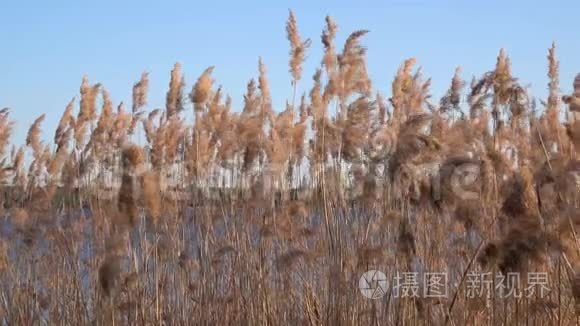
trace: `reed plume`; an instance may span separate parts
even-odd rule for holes
[[[272,111],[272,107],[270,89],[268,80],[266,74],[266,67],[261,58],[260,57],[258,65],[259,71],[258,87],[260,91],[261,99],[260,114],[263,119],[270,115]]]
[[[183,109],[183,100],[182,95],[184,84],[184,79],[181,72],[181,63],[176,63],[173,68],[171,72],[171,76],[170,80],[169,89],[166,96],[166,112],[168,117],[172,117]]]
[[[43,114],[37,118],[30,127],[27,134],[26,141],[26,145],[31,147],[33,151],[35,158],[40,157],[42,149],[41,134],[41,125],[47,115]]]
[[[294,85],[301,79],[302,71],[302,65],[305,59],[305,54],[310,45],[310,41],[311,40],[307,39],[303,42],[298,32],[298,28],[295,16],[292,10],[289,10],[289,14],[288,19],[286,25],[286,30],[287,38],[290,43],[290,53],[289,70],[291,74],[293,79],[292,84]]]
[[[4,156],[6,152],[7,146],[9,145],[10,137],[12,133],[14,126],[14,122],[9,120],[9,110],[5,109],[0,112],[0,156]]]
[[[575,79],[573,85],[573,94],[568,96],[568,95],[562,97],[562,101],[568,105],[571,112],[580,112],[580,74],[578,74]]]
[[[65,141],[65,136],[68,130],[74,126],[74,121],[73,112],[74,108],[75,98],[73,98],[67,105],[62,115],[55,132],[54,139],[54,143],[60,147],[64,145]]]
[[[99,84],[90,85],[88,78],[85,74],[83,78],[80,89],[80,107],[74,126],[75,131],[74,136],[76,143],[77,149],[81,149],[84,144],[86,133],[89,128],[91,123],[97,118],[96,107],[96,99],[101,85]]]
[[[213,82],[211,75],[214,69],[213,65],[212,67],[207,68],[198,79],[193,88],[190,94],[190,98],[194,106],[195,112],[203,110],[203,105],[209,98]]]
[[[137,113],[141,108],[147,104],[147,98],[149,87],[149,81],[148,72],[143,72],[139,81],[133,85],[132,100],[132,112]]]

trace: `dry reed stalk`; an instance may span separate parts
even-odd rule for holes
[[[153,172],[149,172],[142,176],[142,184],[143,194],[149,213],[153,220],[154,224],[157,224],[161,214],[162,205],[161,201],[161,197],[160,176],[159,172],[155,173]]]
[[[9,261],[8,250],[8,246],[4,240],[0,241],[0,272],[5,273],[6,273],[6,271],[9,267],[10,262]],[[0,315],[0,319],[4,316]]]
[[[122,153],[123,173],[119,190],[118,199],[119,225],[128,224],[131,226],[135,225],[139,216],[139,210],[137,204],[137,200],[139,197],[139,191],[136,173],[142,168],[143,160],[143,154],[142,150],[138,145],[130,144],[124,148]]]

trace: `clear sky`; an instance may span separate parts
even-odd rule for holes
[[[580,0],[548,1],[518,0],[490,1],[414,0],[350,1],[211,1],[14,1],[0,0],[0,107],[10,107],[18,124],[14,140],[20,144],[30,123],[41,113],[47,113],[47,119],[43,127],[46,136],[50,137],[65,105],[78,91],[82,76],[86,73],[92,82],[100,82],[110,91],[115,102],[123,100],[130,106],[131,87],[143,70],[150,73],[149,109],[163,106],[171,68],[176,61],[182,62],[188,90],[206,66],[215,65],[214,77],[233,98],[238,111],[247,80],[257,75],[257,60],[260,55],[267,66],[275,105],[280,109],[286,98],[291,97],[290,77],[288,71],[288,43],[285,37],[285,23],[289,8],[294,9],[302,38],[312,38],[313,44],[308,56],[300,91],[306,91],[311,84],[311,77],[321,58],[320,36],[326,15],[333,16],[339,27],[337,46],[341,48],[344,40],[354,29],[370,29],[362,43],[368,47],[368,66],[375,88],[389,96],[390,83],[399,65],[405,58],[416,57],[426,77],[433,77],[433,95],[438,98],[448,86],[455,67],[461,64],[465,80],[493,69],[499,49],[505,48],[512,60],[512,71],[525,85],[530,84],[533,95],[543,98],[546,94],[547,50],[553,41],[557,42],[561,73],[561,87],[563,92],[570,92],[573,78],[580,69],[580,41],[577,22],[580,14]]]

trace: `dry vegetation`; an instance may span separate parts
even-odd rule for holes
[[[559,94],[558,64],[554,46],[547,52],[549,96],[537,110],[527,91],[511,73],[509,56],[500,50],[495,69],[465,84],[457,68],[448,91],[439,102],[429,96],[430,81],[423,78],[412,58],[403,62],[392,83],[390,99],[373,93],[365,62],[366,49],[360,43],[367,31],[352,32],[341,49],[334,42],[338,27],[329,16],[321,37],[324,54],[308,95],[295,94],[304,74],[301,67],[311,42],[300,37],[294,16],[290,14],[286,27],[290,48],[289,68],[294,96],[279,114],[273,109],[265,65],[260,59],[257,80],[248,82],[242,110],[231,109],[231,100],[213,85],[212,66],[203,72],[188,93],[179,63],[171,72],[165,108],[147,111],[148,76],[145,72],[133,87],[133,102],[129,111],[121,103],[116,110],[105,87],[83,78],[79,96],[67,105],[50,145],[40,136],[44,114],[33,122],[24,147],[9,147],[13,124],[6,109],[0,113],[0,172],[3,210],[0,227],[0,325],[247,324],[365,325],[370,324],[426,325],[575,324],[580,307],[580,197],[578,192],[580,123],[573,118],[580,109],[580,78],[576,78],[574,95]],[[368,269],[380,269],[392,278],[395,272],[441,271],[449,274],[449,296],[443,299],[397,298],[390,292],[380,300],[368,300],[359,293],[358,278]],[[550,282],[549,295],[515,298],[495,295],[472,299],[466,295],[466,274],[473,271],[500,273],[548,272]],[[467,167],[478,173],[467,180],[457,179],[457,171]]]

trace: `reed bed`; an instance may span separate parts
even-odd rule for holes
[[[341,48],[334,43],[339,26],[328,16],[321,37],[324,54],[308,94],[295,94],[306,73],[301,67],[313,42],[300,36],[296,17],[291,11],[286,26],[290,48],[289,69],[293,94],[282,111],[273,109],[265,62],[259,59],[257,77],[248,82],[242,108],[232,109],[232,100],[214,85],[212,66],[203,71],[188,91],[179,63],[172,69],[164,108],[149,108],[147,100],[149,81],[147,72],[134,84],[131,107],[113,104],[105,86],[83,77],[79,93],[66,107],[51,143],[41,137],[44,114],[34,120],[23,147],[11,146],[10,136],[14,127],[7,109],[0,111],[0,210],[0,325],[210,325],[219,324],[284,325],[575,325],[580,311],[580,162],[576,147],[580,145],[580,75],[574,80],[574,94],[561,94],[555,44],[547,52],[549,97],[537,105],[521,82],[512,75],[508,53],[499,51],[496,67],[467,83],[456,69],[447,92],[439,101],[430,97],[430,80],[423,77],[414,58],[405,59],[394,77],[390,97],[376,92],[368,75],[363,41],[367,30],[352,31]],[[374,300],[361,295],[359,278],[368,270],[380,270],[388,277],[386,292]],[[445,273],[446,296],[425,295],[427,272]],[[473,296],[474,274],[492,275],[489,293]],[[515,293],[535,288],[531,295],[505,295],[497,278],[519,275],[522,281],[503,289]],[[545,294],[538,290],[531,275],[547,277]],[[402,274],[413,295],[395,287]]]

